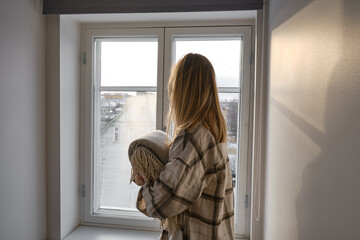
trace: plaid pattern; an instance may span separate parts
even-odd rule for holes
[[[191,131],[181,130],[177,136],[169,152],[170,162],[167,164],[157,180],[150,186],[144,185],[139,193],[137,205],[139,210],[152,217],[156,217],[161,220],[176,215],[180,226],[180,232],[172,238],[168,238],[164,232],[161,239],[189,239],[193,240],[206,239],[234,239],[234,211],[232,179],[229,161],[226,149],[226,143],[218,143],[211,133],[201,123]]]

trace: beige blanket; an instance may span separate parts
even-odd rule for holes
[[[160,173],[163,168],[169,160],[169,156],[168,147],[166,143],[167,138],[165,133],[159,130],[156,130],[145,135],[135,140],[129,145],[128,154],[130,162],[132,166],[130,182],[134,181],[135,177],[137,173],[143,177],[146,184],[151,184],[152,181],[156,180]],[[178,229],[179,229],[177,223],[176,216],[163,220],[162,225],[163,229],[169,231],[173,237]],[[147,215],[146,208],[146,204],[142,197],[142,187],[138,194],[137,204],[136,205],[139,211]]]

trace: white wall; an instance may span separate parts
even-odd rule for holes
[[[80,24],[63,16],[55,15],[48,15],[46,18],[46,46],[47,54],[46,69],[47,87],[46,91],[47,109],[47,186],[47,199],[48,239],[54,240],[63,239],[79,225],[80,219],[80,210],[79,161],[79,92],[80,70],[80,35],[81,33]]]
[[[69,19],[62,15],[60,18],[60,151],[61,155],[60,159],[61,173],[61,238],[64,238],[78,226],[80,221],[80,186],[79,167],[80,163],[79,158],[79,95],[80,69],[80,59],[81,54],[80,41],[81,28],[79,23]]]
[[[17,0],[19,1],[4,0],[0,2],[0,129],[0,239],[9,240],[37,240],[46,239],[46,215],[45,146],[45,52],[44,46],[45,42],[45,28],[41,5],[38,1]]]
[[[46,151],[47,164],[46,169],[47,191],[47,231],[48,239],[53,240],[60,239],[61,231],[61,217],[60,213],[61,209],[60,174],[60,110],[60,29],[60,17],[55,15],[46,16],[46,104]]]
[[[269,11],[269,72],[268,123],[265,208],[264,239],[285,240],[359,239],[360,198],[360,69],[358,65],[360,61],[360,1],[322,0],[271,0]]]

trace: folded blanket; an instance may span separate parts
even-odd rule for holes
[[[166,135],[163,131],[157,130],[145,135],[135,140],[129,145],[128,154],[132,167],[132,172],[130,182],[132,182],[135,178],[137,172],[144,178],[146,184],[147,183],[153,181],[157,178],[165,164],[168,162],[169,153],[168,152],[168,148],[166,144]]]
[[[130,182],[134,181],[135,177],[137,173],[141,175],[144,179],[145,183],[148,184],[155,180],[159,175],[161,171],[166,164],[169,160],[169,156],[168,147],[166,143],[166,134],[162,131],[156,130],[145,135],[135,140],[129,145],[128,154],[130,162],[132,166]],[[177,218],[175,215],[174,217],[168,218],[162,221],[162,226],[164,230],[167,230],[174,236],[176,232],[179,228],[177,222]],[[138,197],[136,205],[139,211],[147,215],[146,210],[146,205],[142,197],[142,187],[138,193]]]

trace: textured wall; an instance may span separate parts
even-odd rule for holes
[[[339,239],[358,239],[360,235],[359,221],[360,213],[360,190],[358,186],[360,178],[360,69],[357,65],[360,61],[360,1],[322,0],[306,1],[286,0],[271,0],[269,4],[269,88],[268,125],[264,238],[280,240]]]
[[[0,239],[9,240],[37,240],[46,239],[46,213],[45,148],[45,36],[45,22],[41,12],[41,5],[39,1],[17,0],[19,1],[3,0],[0,3],[0,131]]]

